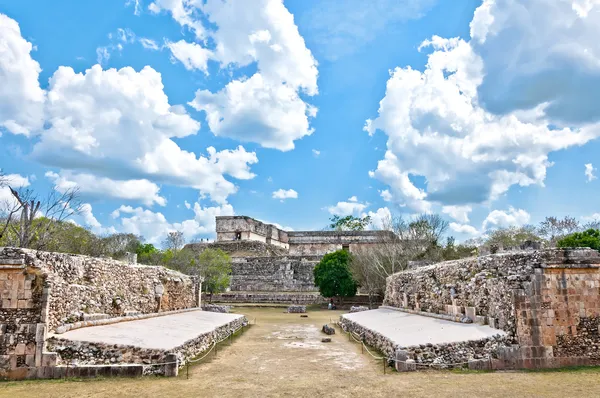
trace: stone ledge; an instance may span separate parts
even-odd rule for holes
[[[408,313],[422,316],[429,317],[446,320],[455,322],[460,323],[466,323],[461,320],[466,317],[463,315],[455,315],[439,314],[421,311],[417,310],[413,310],[406,308],[402,308],[383,305],[378,308],[393,310]]]
[[[163,316],[192,311],[200,311],[203,309],[196,307],[192,308],[189,308],[177,310],[154,313],[142,314],[94,320],[81,321],[70,324],[65,324],[57,327],[54,333],[57,334],[62,334],[72,330],[87,327],[105,325],[117,323]]]

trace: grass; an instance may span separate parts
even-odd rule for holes
[[[178,378],[151,377],[131,379],[42,380],[0,383],[0,396],[21,397],[39,396],[48,397],[92,397],[113,396],[126,397],[149,396],[252,397],[367,397],[371,398],[396,396],[419,397],[484,397],[488,398],[514,396],[525,397],[587,397],[600,396],[600,368],[570,368],[540,371],[485,372],[462,370],[431,370],[406,373],[387,372],[384,376],[381,361],[375,361],[366,353],[362,355],[360,345],[351,341],[337,329],[331,343],[321,343],[321,325],[339,317],[340,311],[310,311],[307,318],[301,318],[299,314],[286,314],[279,308],[247,308],[235,308],[257,323],[234,338],[221,344],[216,357],[211,353],[204,361],[189,367],[189,380],[183,367]]]

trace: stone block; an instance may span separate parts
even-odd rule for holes
[[[20,343],[16,345],[15,351],[15,355],[23,355],[25,354],[26,344],[24,343]]]
[[[471,359],[473,360],[468,360],[468,369],[473,370],[492,370],[492,362],[488,359]]]
[[[471,320],[472,322],[476,322],[476,308],[474,307],[465,307],[465,316]]]
[[[56,366],[57,360],[57,354],[53,352],[52,353],[48,352],[46,352],[42,354],[42,366],[45,366],[52,367]]]

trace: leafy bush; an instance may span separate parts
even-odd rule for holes
[[[344,250],[340,250],[332,253],[326,254],[313,270],[315,282],[322,296],[329,297],[354,296],[357,290],[357,286],[356,282],[353,278],[349,268],[350,258],[350,254]]]
[[[562,248],[573,247],[588,247],[600,251],[600,230],[596,229],[589,229],[582,232],[577,232],[569,235],[561,239],[557,242],[557,246]]]

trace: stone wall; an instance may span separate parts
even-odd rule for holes
[[[288,238],[287,232],[278,228],[273,225],[264,223],[247,216],[216,216],[216,225],[217,241],[252,240],[287,248]]]
[[[318,290],[314,284],[313,270],[319,259],[313,259],[301,257],[290,257],[258,257],[234,258],[232,264],[231,291],[268,291],[281,292],[290,291],[295,292],[314,291]]]
[[[232,257],[263,257],[284,256],[288,254],[287,249],[262,242],[245,240],[239,240],[237,241],[230,241],[199,243],[192,243],[188,244],[183,248],[191,250],[199,254],[208,248],[213,249],[219,249],[227,253]]]
[[[461,314],[477,322],[487,323],[508,333],[507,343],[513,343],[516,347],[505,347],[496,353],[497,360],[489,363],[495,368],[514,367],[537,368],[600,363],[600,256],[598,252],[590,249],[552,249],[552,250],[505,253],[442,263],[402,272],[388,277],[384,304],[413,310],[454,315]]]
[[[18,373],[24,369],[50,363],[55,359],[52,354],[44,352],[44,342],[46,335],[46,325],[48,297],[48,289],[44,287],[44,280],[39,270],[26,266],[22,259],[0,258],[0,377],[11,377],[14,372]]]
[[[210,301],[220,303],[228,303],[232,304],[239,303],[252,303],[269,305],[278,304],[301,304],[305,305],[326,303],[326,300],[317,292],[269,292],[251,291],[249,292],[228,292],[214,295],[211,297],[203,294],[203,302],[206,303]]]
[[[184,274],[158,266],[132,265],[110,259],[10,248],[2,248],[0,252],[0,258],[5,261],[23,261],[26,266],[43,276],[46,284],[50,287],[48,325],[50,331],[62,324],[80,321],[85,314],[107,314],[112,317],[124,315],[129,312],[147,313],[188,308],[197,306],[198,292],[198,284],[196,280]]]
[[[290,255],[314,255],[322,256],[328,253],[345,248],[348,248],[351,252],[365,246],[376,244],[389,237],[390,231],[288,231],[289,251]]]

